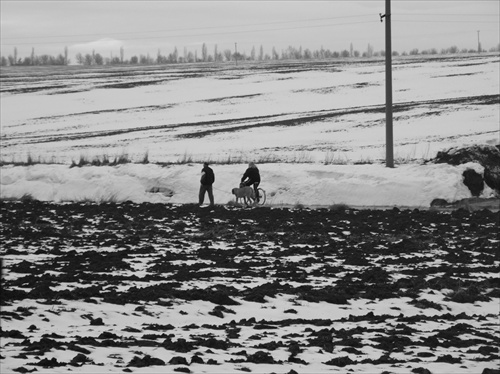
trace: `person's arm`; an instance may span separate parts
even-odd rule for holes
[[[242,179],[241,177],[241,182],[242,182],[247,178],[248,174],[248,168],[243,175]]]

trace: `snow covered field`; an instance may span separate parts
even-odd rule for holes
[[[28,153],[35,157],[69,163],[83,155],[87,157],[127,153],[132,157],[140,157],[148,151],[150,162],[176,161],[188,155],[196,159],[226,160],[230,157],[257,161],[271,157],[283,161],[305,160],[323,162],[331,153],[350,162],[384,159],[385,80],[383,60],[356,62],[328,62],[274,63],[250,65],[205,67],[201,65],[140,68],[87,68],[69,67],[60,71],[40,69],[33,75],[30,70],[2,68],[2,145],[1,156],[4,161],[25,159]],[[492,55],[400,60],[394,61],[393,82],[395,157],[403,159],[427,157],[446,147],[463,144],[498,142],[499,56]]]

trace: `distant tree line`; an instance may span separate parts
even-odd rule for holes
[[[70,64],[70,60],[68,56],[68,49],[66,46],[63,53],[56,56],[47,55],[47,54],[40,55],[36,55],[33,47],[30,56],[22,58],[18,57],[17,48],[14,48],[14,54],[7,57],[3,56],[1,58],[1,66],[29,66],[52,65],[66,65]]]
[[[318,50],[303,49],[290,46],[280,51],[273,47],[270,54],[264,52],[262,44],[258,51],[253,46],[249,54],[236,52],[229,49],[219,51],[216,44],[211,54],[204,42],[199,56],[198,50],[191,51],[184,47],[183,54],[179,53],[177,48],[167,55],[163,55],[159,49],[156,56],[144,55],[135,55],[125,60],[125,52],[122,46],[117,56],[104,57],[95,51],[84,55],[80,53],[76,54],[75,59],[77,64],[86,66],[97,65],[142,65],[209,62],[252,61],[287,60],[312,60],[319,59],[384,57],[385,51],[375,51],[369,43],[365,51],[354,50],[352,43],[349,50],[333,51],[322,47]],[[71,63],[68,57],[68,48],[66,47],[63,54],[56,56],[42,55],[37,57],[33,48],[30,57],[18,58],[17,48],[14,48],[14,54],[7,57],[1,57],[1,66],[27,66],[50,65],[67,65]],[[420,51],[416,48],[409,51],[400,53],[396,51],[392,52],[393,56],[440,55],[463,53],[477,53],[478,49],[459,49],[456,45],[439,50],[433,48]],[[500,44],[488,50],[492,52],[500,52]],[[479,52],[488,52],[482,48]]]

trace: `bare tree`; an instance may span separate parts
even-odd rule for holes
[[[202,58],[203,62],[207,62],[208,60],[208,54],[207,47],[205,43],[203,43],[202,48]]]
[[[272,49],[272,58],[273,60],[277,60],[279,59],[279,55],[276,50],[274,46]]]
[[[40,63],[43,65],[49,65],[51,57],[49,55],[43,54],[45,55],[40,56]]]
[[[84,65],[92,65],[94,61],[94,60],[93,56],[94,54],[95,55],[95,51],[94,53],[93,51],[93,55],[89,55],[91,54],[86,54],[84,58]]]
[[[53,60],[52,64],[59,65],[65,65],[65,59],[63,55],[61,54],[59,54],[56,59]]]
[[[93,57],[94,57],[94,61],[96,65],[103,65],[104,59],[99,53],[95,53]]]
[[[76,58],[76,62],[81,65],[83,65],[85,63],[85,59],[83,55],[81,53],[77,53]]]
[[[64,51],[64,65],[68,65],[69,63],[68,52],[68,48],[69,47],[65,46]]]
[[[373,46],[372,48],[371,44],[368,44],[366,55],[366,57],[370,57],[369,58],[373,56]]]
[[[178,52],[176,47],[175,46],[174,52],[169,54],[168,58],[168,62],[173,63],[179,62],[178,61]]]
[[[321,46],[321,48],[319,52],[319,58],[324,59],[326,56],[326,52],[323,46]]]
[[[259,51],[259,58],[258,56],[259,61],[262,61],[264,58],[264,54],[263,47],[261,44]]]

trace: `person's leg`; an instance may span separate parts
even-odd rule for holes
[[[208,195],[209,197],[210,203],[213,207],[214,203],[213,189],[211,185],[209,186],[207,186]]]
[[[199,205],[202,205],[204,201],[204,199],[206,188],[204,185],[200,185],[199,196]]]
[[[257,182],[253,184],[254,189],[256,198],[256,201],[260,200],[259,199],[258,187],[260,183],[261,182]]]

